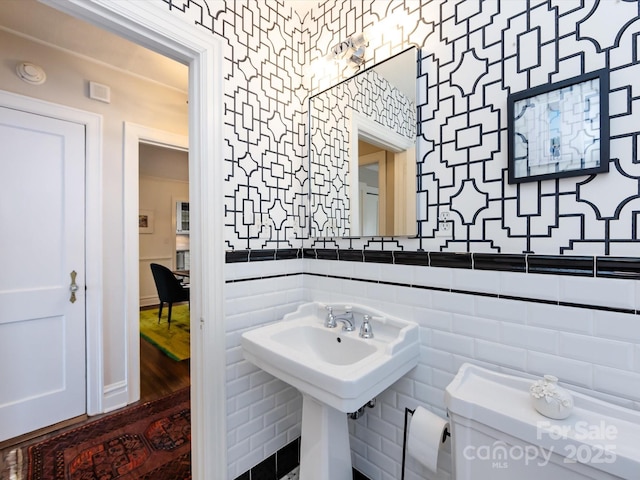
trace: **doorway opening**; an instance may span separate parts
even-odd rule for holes
[[[189,161],[191,226],[190,231],[191,273],[191,318],[198,324],[191,331],[191,365],[192,455],[191,462],[193,479],[222,478],[227,477],[225,412],[226,408],[225,379],[224,263],[224,245],[223,236],[224,212],[220,200],[223,189],[222,147],[224,143],[220,114],[223,110],[222,79],[223,43],[220,38],[197,28],[178,12],[170,12],[162,2],[108,2],[97,0],[69,0],[65,2],[54,0],[40,0],[45,4],[181,62],[189,66]],[[133,224],[125,223],[124,266],[138,263],[137,250],[127,238],[137,239],[137,212],[133,211]],[[125,275],[122,284],[127,300],[124,314],[128,315],[129,296],[132,292],[138,295],[137,283]],[[124,177],[124,196],[131,195],[128,181],[137,181],[137,164],[136,171]],[[138,359],[128,358],[128,366],[135,364]],[[100,352],[101,345],[92,345]],[[125,211],[126,218],[130,218],[130,212]],[[130,329],[127,338],[132,338]]]
[[[168,308],[160,308],[161,303],[160,292],[164,288],[157,285],[150,266],[156,264],[166,267],[173,275],[167,278],[181,288],[180,292],[188,292],[190,288],[189,180],[188,169],[188,151],[178,145],[158,145],[153,143],[139,142],[139,265],[140,347],[140,401],[149,401],[189,385],[189,371],[190,355],[189,348],[190,332],[189,303],[183,301],[172,305],[170,318]]]

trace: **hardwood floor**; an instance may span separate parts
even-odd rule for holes
[[[190,361],[189,359],[178,362],[168,357],[148,342],[141,339],[140,351],[141,363],[141,402],[150,401],[167,395],[186,386],[190,385]]]
[[[140,339],[140,347],[141,399],[137,404],[155,400],[190,385],[190,360],[185,360],[181,362],[174,361],[145,340]],[[18,438],[0,444],[0,480],[21,480],[26,478],[28,456],[26,448],[33,443],[38,442],[97,419],[106,415],[98,415],[90,417],[80,417],[56,426],[52,429],[36,432],[37,436],[31,435]]]

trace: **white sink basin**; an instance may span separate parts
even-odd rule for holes
[[[399,379],[417,364],[419,353],[419,339],[418,324],[386,316],[381,312],[359,305],[351,305],[355,319],[355,332],[342,332],[342,324],[330,329],[323,326],[327,313],[324,303],[312,302],[301,305],[296,311],[286,315],[281,321],[246,332],[242,336],[241,342],[245,358],[259,367],[327,405],[345,413],[354,412]],[[363,314],[371,314],[374,339],[365,339],[358,337]],[[344,310],[339,306],[334,306],[336,315]]]
[[[362,360],[376,352],[376,346],[370,343],[358,340],[328,329],[322,329],[312,325],[297,325],[274,334],[271,338],[276,342],[282,344],[282,348],[290,348],[307,357],[308,361],[326,362],[333,365],[350,365]]]
[[[242,335],[241,342],[245,359],[299,390],[303,398],[300,461],[300,480],[352,480],[350,444],[346,413],[355,412],[417,365],[419,354],[419,333],[417,324],[389,317],[378,311],[359,305],[351,305],[354,316],[355,331],[342,332],[342,324],[330,329],[324,326],[327,311],[322,303],[314,302],[301,305],[296,311],[286,315],[281,321],[246,332]],[[370,315],[374,338],[365,339],[358,336],[364,313]],[[339,306],[332,305],[336,316],[345,310]]]

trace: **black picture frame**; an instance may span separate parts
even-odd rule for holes
[[[609,75],[607,69],[601,69],[555,83],[540,86],[508,95],[507,101],[508,135],[508,184],[609,172]]]

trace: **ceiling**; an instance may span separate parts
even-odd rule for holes
[[[0,0],[0,28],[42,43],[56,46],[63,49],[142,77],[147,78],[183,92],[188,92],[188,67],[184,65],[85,22],[72,17],[40,3],[36,0]]]
[[[36,41],[58,47],[133,74],[147,78],[181,91],[188,92],[188,67],[106,31],[58,11],[35,0],[0,0],[0,28],[24,36]],[[297,13],[302,20],[312,7],[318,5],[319,0],[285,0]]]
[[[188,92],[188,67],[184,65],[88,23],[65,14],[43,4],[36,0],[0,0],[0,28],[48,45],[53,45],[59,48],[94,60],[154,81],[186,93]],[[284,0],[294,9],[300,19],[304,19],[311,9],[322,2],[316,0]],[[384,75],[388,80],[399,74],[401,78],[407,70],[397,69]],[[411,80],[412,84],[411,88],[415,88],[414,79],[405,76],[399,82]]]

